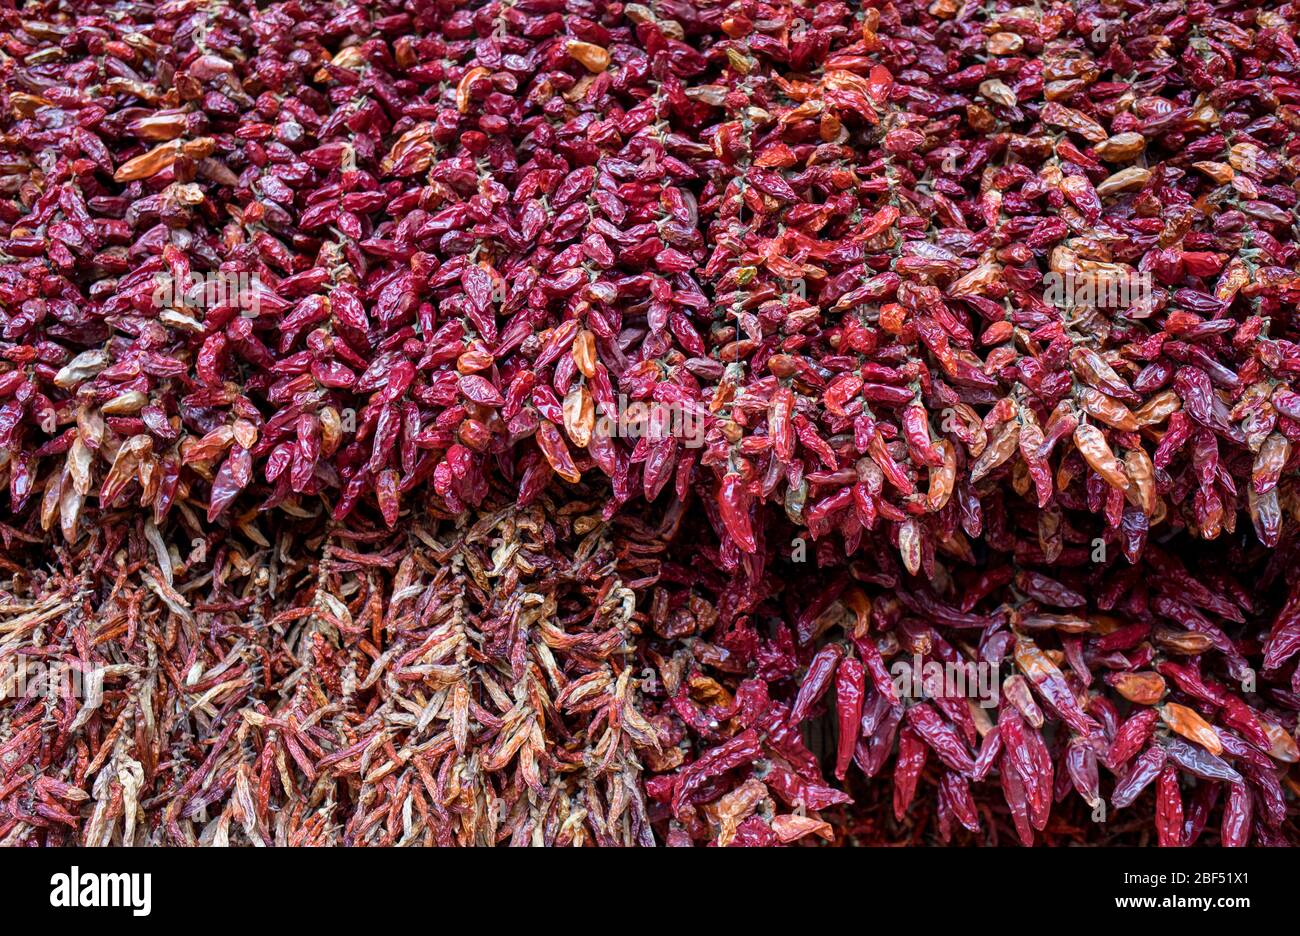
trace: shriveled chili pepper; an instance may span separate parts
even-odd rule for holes
[[[1117,809],[1125,808],[1133,803],[1138,796],[1163,770],[1166,759],[1165,751],[1158,746],[1151,746],[1138,755],[1128,772],[1116,785],[1112,793],[1112,804]]]
[[[1046,701],[1070,727],[1084,735],[1093,735],[1099,731],[1099,725],[1081,709],[1059,670],[1046,656],[1030,638],[1018,637],[1015,644],[1015,659],[1018,666]]]
[[[904,727],[899,734],[897,761],[894,770],[894,791],[893,802],[895,818],[901,822],[906,814],[915,794],[918,781],[925,764],[928,747],[918,734],[909,727]]]
[[[830,686],[844,653],[840,644],[828,644],[815,654],[800,685],[799,691],[790,712],[789,719],[790,723],[797,724],[805,720],[810,710],[822,697]]]
[[[968,774],[974,770],[974,761],[956,731],[926,702],[909,707],[906,714],[907,723],[949,768],[962,774]]]
[[[837,752],[835,772],[837,778],[843,780],[852,761],[861,728],[863,702],[866,686],[863,664],[854,656],[848,656],[839,662],[835,675],[836,708],[838,725]]]
[[[1167,762],[1161,770],[1157,781],[1156,802],[1156,827],[1160,847],[1181,847],[1184,843],[1184,813],[1181,792],[1179,788],[1177,771]]]

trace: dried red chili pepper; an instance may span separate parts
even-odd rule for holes
[[[75,569],[98,589],[116,575],[90,649],[63,623],[21,636],[23,650],[164,663],[176,709],[252,727],[190,738],[168,748],[199,766],[174,784],[130,738],[121,698],[24,728],[34,709],[16,701],[5,760],[85,792],[84,764],[44,762],[84,748],[113,790],[98,820],[13,779],[0,835],[61,843],[80,825],[95,843],[122,834],[119,744],[143,770],[137,798],[153,837],[267,840],[292,815],[291,840],[559,843],[787,844],[882,825],[776,811],[850,806],[820,775],[813,715],[830,679],[862,686],[860,718],[837,710],[836,776],[855,791],[898,753],[895,807],[930,800],[939,837],[980,834],[1060,841],[1093,824],[1047,822],[1053,788],[1091,798],[1098,750],[1128,784],[1138,752],[1164,750],[1156,792],[1201,778],[1178,821],[1166,796],[1163,838],[1193,843],[1227,783],[1223,841],[1273,843],[1286,834],[1288,804],[1272,765],[1296,760],[1296,588],[1296,371],[1292,9],[1224,4],[1146,9],[1100,49],[1095,11],[953,10],[944,2],[825,8],[796,30],[791,10],[739,2],[716,8],[484,3],[424,9],[393,4],[135,5],[112,16],[80,0],[5,16],[0,176],[0,478],[4,560],[17,569]],[[926,663],[1020,666],[997,705],[1015,749],[958,693],[902,699],[885,664],[901,654]],[[475,620],[417,665],[410,628],[525,576],[527,601]],[[430,550],[504,510],[499,548],[460,547],[452,585],[408,609]],[[436,754],[360,727],[397,709],[445,729]],[[300,792],[346,784],[336,815],[302,820]],[[13,586],[18,606],[65,593],[45,574]],[[280,616],[299,658],[244,625]],[[849,659],[834,625],[847,606],[858,618]],[[746,731],[745,758],[706,760]],[[930,745],[943,766],[907,777]],[[326,698],[341,727],[308,720]],[[868,784],[860,808],[890,809]],[[140,609],[169,614],[165,638]],[[912,840],[932,834],[913,807]],[[297,671],[304,698],[277,684]]]

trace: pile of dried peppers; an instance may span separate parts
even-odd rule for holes
[[[1297,840],[1300,703],[1300,153],[1300,2],[1232,0],[880,0],[764,3],[756,0],[347,0],[0,0],[0,844],[325,845],[1289,844]]]

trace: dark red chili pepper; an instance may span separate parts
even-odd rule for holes
[[[835,675],[836,706],[838,731],[835,775],[842,781],[852,760],[862,723],[862,710],[866,686],[863,664],[855,657],[847,656],[839,663]]]
[[[840,644],[828,644],[817,652],[810,664],[803,679],[789,716],[790,723],[796,725],[805,720],[810,710],[822,697],[830,686],[844,652]]]

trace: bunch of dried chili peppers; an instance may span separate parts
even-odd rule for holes
[[[33,2],[0,4],[0,844],[749,845],[852,843],[1283,845],[1297,840],[1300,689],[1300,370],[1300,5],[1293,2],[649,0]]]

